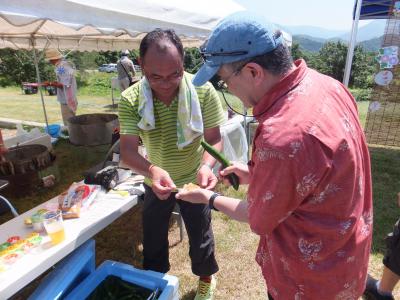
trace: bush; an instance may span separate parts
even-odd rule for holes
[[[364,101],[370,101],[371,97],[372,89],[352,89],[350,90],[352,94],[356,100],[357,102]]]
[[[106,95],[111,93],[111,77],[115,76],[115,74],[104,73],[94,72],[89,73],[87,72],[80,72],[84,77],[80,77],[81,87],[79,91],[80,95],[90,95],[101,96]]]

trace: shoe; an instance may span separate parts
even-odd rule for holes
[[[194,299],[195,300],[212,300],[216,287],[216,278],[213,276],[211,276],[211,281],[210,283],[203,281],[199,279],[199,283],[196,295]]]
[[[368,276],[365,290],[363,294],[365,300],[394,300],[394,296],[382,295],[378,292],[377,285],[378,280],[375,279],[369,275]]]

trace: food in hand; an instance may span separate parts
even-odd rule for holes
[[[192,191],[194,190],[199,189],[201,188],[197,185],[192,183],[187,183],[189,184],[184,184],[183,188],[182,189],[186,191]]]

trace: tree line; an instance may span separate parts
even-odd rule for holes
[[[292,55],[295,60],[301,58],[305,60],[308,66],[336,79],[342,82],[348,46],[340,41],[336,42],[326,42],[319,52],[313,53],[302,50],[299,44],[294,43],[291,48]],[[19,85],[23,82],[36,82],[36,74],[32,58],[33,56],[31,51],[23,50],[0,49],[0,86]],[[354,54],[349,86],[353,88],[366,89],[373,87],[373,75],[378,65],[374,61],[375,53],[366,51],[360,46],[356,46]],[[119,58],[119,51],[102,51],[98,52],[72,52],[68,55],[67,59],[71,61],[79,72],[84,72],[91,69],[97,69],[101,64],[108,63],[116,63]],[[198,48],[185,48],[184,66],[186,71],[194,73],[198,70],[202,63],[200,54]],[[52,66],[44,60],[42,53],[40,53],[39,68],[42,80],[50,81],[55,79],[54,71]],[[139,55],[138,50],[132,50],[130,56],[134,63],[138,63],[137,59]]]

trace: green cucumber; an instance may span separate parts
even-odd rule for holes
[[[203,148],[221,164],[223,169],[229,166],[230,164],[229,160],[227,160],[225,156],[205,141],[201,141],[201,144]],[[227,177],[229,181],[235,190],[238,190],[239,186],[239,180],[238,176],[234,173],[230,173],[232,174],[227,175]]]

